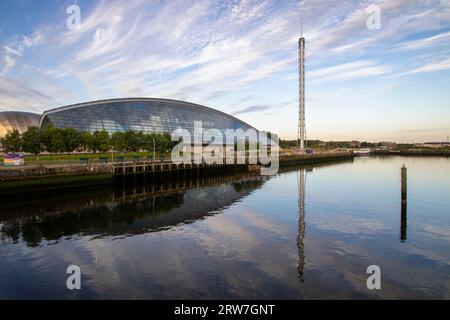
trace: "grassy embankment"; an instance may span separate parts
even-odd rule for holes
[[[64,161],[73,162],[80,161],[80,158],[88,158],[91,160],[97,161],[101,158],[107,158],[109,162],[112,161],[113,156],[112,153],[102,153],[104,154],[95,153],[97,154],[91,153],[84,154],[80,153],[74,154],[44,154],[35,156],[33,155],[25,155],[25,162],[41,162]],[[116,161],[119,157],[123,157],[125,161],[129,160],[133,160],[133,157],[138,157],[143,160],[147,159],[148,156],[151,160],[153,157],[153,152],[132,152],[130,153],[114,153],[114,158]],[[161,157],[170,157],[170,152],[156,152],[155,157],[157,160]],[[0,162],[3,162],[3,156],[0,156]]]

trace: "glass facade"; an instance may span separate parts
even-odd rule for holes
[[[194,121],[201,121],[203,130],[212,129],[217,129],[223,132],[227,129],[240,129],[247,130],[253,127],[240,120],[222,112],[203,106],[181,101],[162,99],[136,98],[134,99],[120,99],[100,101],[69,106],[46,111],[41,118],[41,128],[50,125],[61,128],[73,128],[79,131],[89,131],[104,130],[110,133],[132,130],[148,133],[171,133],[179,128],[185,129],[194,135]]]
[[[25,132],[30,126],[39,126],[40,115],[32,113],[24,112],[20,112],[9,111],[5,112],[0,112],[0,137],[4,137],[8,131],[16,129],[21,133]]]

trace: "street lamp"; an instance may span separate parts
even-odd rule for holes
[[[153,162],[155,162],[156,153],[155,148],[156,150],[155,145],[155,139],[153,139]]]

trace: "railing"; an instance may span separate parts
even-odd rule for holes
[[[80,155],[80,156],[76,158],[66,159],[59,159],[58,160],[56,156],[55,159],[41,160],[25,160],[24,166],[49,166],[56,165],[54,166],[73,165],[94,165],[101,164],[105,165],[113,163],[131,162],[153,161],[153,156],[144,157],[140,156],[130,156],[126,157],[122,156],[117,157],[115,156],[113,161],[111,156],[106,156],[96,157]],[[3,159],[0,158],[0,167],[3,167]],[[156,157],[157,161],[161,159],[165,160],[167,158],[161,157]]]
[[[113,157],[108,156],[92,157],[93,156],[80,155],[79,157],[70,159],[31,160],[26,160],[24,166],[48,166],[81,165],[109,165],[132,164],[153,163],[154,160],[153,156],[115,156],[112,162]],[[303,154],[283,152],[284,153],[279,154],[279,160],[282,161],[286,159],[299,158],[310,158],[347,155],[351,154],[348,152],[328,152],[317,152],[310,154]],[[248,156],[242,157],[235,156],[233,162],[235,164],[257,164],[259,162],[257,157],[252,157]],[[156,163],[163,161],[164,162],[171,162],[171,158],[159,156],[154,159]],[[221,163],[228,164],[226,156]],[[192,162],[196,163],[194,156]],[[3,167],[2,162],[0,164],[0,168]]]

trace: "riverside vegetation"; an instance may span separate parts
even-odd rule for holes
[[[154,151],[161,155],[172,149],[177,142],[172,142],[169,134],[149,134],[134,131],[116,132],[110,135],[107,131],[79,132],[71,128],[61,129],[53,127],[48,127],[41,129],[35,127],[31,127],[25,132],[20,134],[18,130],[9,131],[0,141],[4,152],[22,152],[30,154],[35,156],[29,156],[27,160],[54,160],[53,154],[59,154],[59,158],[66,160],[70,160],[77,157],[73,152],[92,153],[93,155],[104,154],[109,151],[113,150],[118,153],[132,153],[139,156],[144,151],[150,152]],[[39,155],[44,152],[51,154],[49,155]]]

